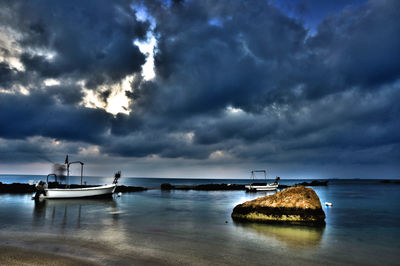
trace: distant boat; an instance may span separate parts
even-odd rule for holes
[[[249,191],[273,191],[278,189],[280,177],[276,177],[275,181],[271,183],[267,184],[267,179],[266,170],[254,170],[252,171],[251,172],[251,178],[253,182],[248,185],[245,186],[246,190]],[[255,173],[258,173],[256,172],[264,173],[264,182],[254,182],[255,178]]]
[[[36,184],[37,193],[34,197],[35,200],[40,199],[60,199],[79,198],[83,198],[104,197],[111,196],[115,191],[117,186],[118,180],[121,176],[121,172],[119,171],[115,174],[113,183],[109,185],[95,186],[88,186],[82,185],[83,177],[83,165],[85,164],[79,161],[73,162],[68,162],[68,157],[67,155],[65,163],[67,166],[67,185],[58,185],[57,178],[56,174],[49,174],[47,177],[46,182],[41,181]],[[79,186],[75,185],[72,189],[69,183],[69,170],[70,164],[80,163],[81,167],[81,185]],[[54,175],[55,182],[50,184],[52,185],[55,184],[56,187],[49,188],[49,177]]]

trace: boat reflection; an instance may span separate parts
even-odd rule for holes
[[[63,229],[70,227],[80,228],[83,225],[87,225],[102,218],[111,218],[114,223],[118,222],[119,216],[118,206],[116,202],[112,197],[107,199],[52,199],[54,200],[49,199],[35,202],[32,225],[37,226],[49,225]]]
[[[247,231],[253,232],[259,235],[263,236],[267,238],[272,238],[284,244],[289,248],[294,249],[302,249],[315,247],[320,245],[324,232],[324,228],[311,227],[307,226],[290,225],[270,224],[245,223],[241,222],[234,222],[235,225]]]
[[[275,191],[246,191],[246,194],[250,196],[254,196],[261,197],[267,196],[275,194],[278,190],[273,190]]]

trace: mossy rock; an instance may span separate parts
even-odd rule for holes
[[[238,205],[233,209],[232,218],[236,220],[243,221],[269,223],[304,224],[306,225],[321,226],[325,225],[325,214],[322,208],[320,200],[318,196],[313,189],[301,186],[293,187],[269,196],[261,197]]]

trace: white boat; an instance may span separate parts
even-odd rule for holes
[[[252,171],[251,172],[251,177],[253,181],[255,180],[255,173],[259,172],[264,173],[264,176],[265,182],[255,182],[249,184],[245,186],[246,190],[249,191],[273,191],[278,189],[280,177],[276,177],[275,181],[271,183],[267,183],[267,181],[266,170],[254,170]]]
[[[253,184],[246,185],[245,188],[250,191],[273,191],[278,189],[279,184],[272,183],[268,184],[264,183],[251,183]]]
[[[49,174],[47,177],[46,183],[42,181],[38,182],[36,186],[37,191],[34,197],[36,199],[61,199],[84,198],[104,197],[111,196],[115,192],[117,185],[118,180],[122,174],[118,171],[115,175],[113,183],[109,185],[95,186],[82,186],[83,176],[83,165],[85,164],[79,161],[73,162],[68,162],[68,157],[67,155],[65,163],[67,166],[67,184],[65,185],[53,188],[49,188],[49,182],[48,180],[51,175],[55,177],[56,184],[58,184],[56,174]],[[81,166],[81,185],[77,187],[71,188],[69,181],[69,169],[70,165],[78,162]]]
[[[101,197],[111,196],[114,192],[118,184],[112,184],[110,185],[106,185],[93,187],[79,188],[44,188],[44,194],[40,194],[40,199],[57,199],[78,198]]]

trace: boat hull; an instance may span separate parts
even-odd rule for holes
[[[45,189],[45,195],[40,195],[40,198],[53,199],[57,199],[80,198],[95,198],[111,196],[114,192],[116,188],[117,184],[112,184],[114,185],[107,185],[95,187],[82,188],[66,189],[56,189],[58,188],[50,189]]]
[[[246,185],[245,188],[249,191],[274,191],[278,189],[278,185]]]

